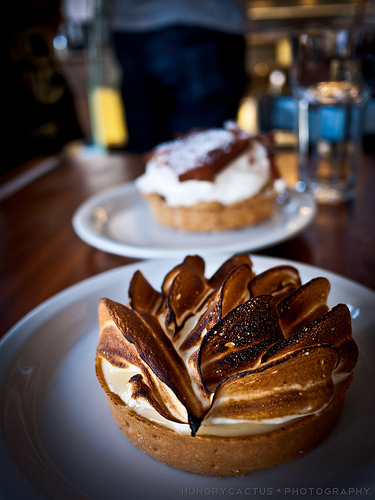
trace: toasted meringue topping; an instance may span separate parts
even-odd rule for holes
[[[322,411],[332,400],[336,385],[353,373],[358,357],[358,349],[352,337],[350,313],[346,305],[340,304],[329,310],[327,304],[330,283],[324,278],[316,278],[302,285],[298,272],[293,266],[277,266],[255,277],[250,258],[242,253],[229,258],[211,278],[206,278],[204,260],[198,256],[189,256],[165,276],[160,292],[156,291],[139,271],[134,275],[129,288],[129,305],[123,305],[108,299],[101,299],[99,306],[100,337],[97,352],[102,358],[102,369],[109,388],[138,413],[181,432],[189,430],[191,434],[238,435],[257,433],[287,425],[299,418]]]
[[[233,374],[247,370],[257,365],[262,355],[267,348],[284,338],[280,329],[274,298],[270,295],[263,295],[247,301],[231,311],[216,324],[206,335],[202,341],[199,352],[199,364],[203,381],[207,388],[213,392],[219,383]]]
[[[334,387],[331,375],[338,362],[338,354],[333,346],[314,346],[308,349],[301,349],[275,361],[263,365],[257,369],[238,373],[222,384],[216,390],[211,409],[207,415],[207,419],[218,417],[254,421],[261,421],[269,423],[275,420],[295,418],[297,416],[303,416],[320,411],[327,406],[333,397]]]

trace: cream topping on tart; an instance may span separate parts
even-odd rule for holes
[[[274,178],[274,168],[272,164],[266,147],[257,139],[245,133],[232,124],[227,124],[227,128],[219,129],[212,129],[191,133],[179,139],[159,145],[151,155],[146,166],[146,172],[136,180],[136,185],[140,192],[144,194],[156,193],[163,197],[170,206],[191,206],[201,202],[218,202],[226,206],[252,197],[261,191],[265,186],[271,182],[275,183],[275,188],[280,191],[285,188],[285,183],[279,178]]]
[[[250,258],[242,253],[229,258],[211,278],[205,278],[205,262],[198,256],[189,256],[166,275],[160,291],[156,291],[139,271],[133,276],[129,289],[129,302],[126,306],[104,298],[99,305],[100,338],[97,352],[102,359],[103,374],[110,389],[139,414],[183,433],[229,436],[261,433],[281,427],[307,415],[318,414],[330,403],[339,384],[353,373],[358,357],[358,349],[352,337],[350,312],[345,304],[339,304],[329,310],[327,303],[330,285],[327,279],[318,277],[302,285],[297,269],[288,265],[277,266],[255,276]]]

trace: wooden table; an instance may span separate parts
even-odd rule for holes
[[[107,253],[89,246],[78,238],[73,229],[71,221],[73,213],[89,196],[123,182],[131,181],[143,171],[143,159],[137,156],[116,154],[108,157],[76,155],[70,151],[58,157],[46,158],[36,165],[26,165],[12,173],[10,177],[1,179],[0,198],[0,336],[38,304],[65,288],[93,275],[137,260]],[[260,254],[290,259],[314,265],[341,274],[375,290],[375,157],[367,155],[359,171],[358,194],[355,201],[337,206],[319,206],[315,220],[303,233],[290,240],[259,252]],[[281,170],[292,184],[296,174],[296,160],[293,153],[283,152],[276,157]]]

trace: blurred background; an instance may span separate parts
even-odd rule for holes
[[[73,145],[77,154],[95,154],[106,153],[123,148],[127,141],[126,116],[123,115],[119,90],[120,72],[113,52],[105,10],[105,2],[98,0],[2,0],[0,8],[1,38],[2,97],[3,103],[0,113],[3,143],[9,154],[9,160],[1,169],[5,170],[31,157],[55,152],[67,144]],[[295,106],[289,85],[290,71],[293,58],[293,39],[298,31],[311,26],[361,26],[366,30],[365,44],[368,72],[372,79],[375,73],[375,2],[371,0],[249,0],[247,9],[246,62],[247,86],[238,114],[239,125],[251,132],[273,132],[277,148],[292,148],[295,143]],[[26,91],[17,87],[13,68],[15,59],[20,69],[25,87],[32,86],[43,102],[50,104],[50,111],[38,120],[42,111],[20,96]],[[375,102],[373,94],[367,106],[364,130],[364,150],[373,151],[375,142]],[[15,42],[13,32],[22,33]],[[37,38],[43,28],[43,38]],[[20,122],[25,126],[22,133]],[[30,25],[38,27],[32,30]]]

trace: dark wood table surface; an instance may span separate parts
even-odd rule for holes
[[[44,158],[20,167],[0,180],[0,336],[4,335],[16,322],[40,303],[69,286],[89,277],[110,269],[133,262],[137,259],[113,255],[91,247],[79,239],[72,227],[72,215],[82,202],[92,195],[123,182],[131,181],[143,171],[143,159],[135,155],[113,154],[105,156],[76,155],[70,151],[56,157]],[[367,154],[359,169],[357,198],[352,202],[334,206],[319,206],[316,217],[312,224],[295,238],[256,253],[308,263],[345,276],[375,290],[375,157]],[[279,152],[276,157],[280,168],[291,184],[296,175],[296,158],[292,152]]]

